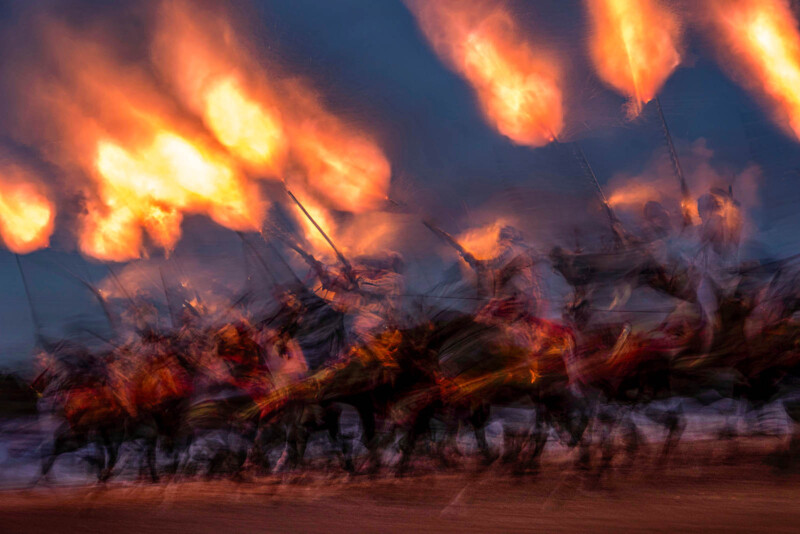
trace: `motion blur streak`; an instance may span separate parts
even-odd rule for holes
[[[543,51],[533,47],[522,35],[511,14],[501,5],[490,6],[473,0],[446,0],[435,2],[408,0],[408,4],[417,17],[423,32],[441,58],[468,80],[477,94],[482,111],[493,127],[517,144],[535,147],[544,145],[554,140],[562,131],[564,124],[560,70],[556,62]]]
[[[768,102],[778,122],[800,139],[800,93],[797,89],[800,84],[800,33],[790,7],[784,0],[714,0],[708,3],[708,20],[712,27],[722,61],[744,85]]]
[[[680,46],[681,31],[677,17],[656,0],[587,0],[592,26],[590,48],[592,60],[600,78],[630,99],[628,113],[630,118],[637,116],[645,104],[655,97],[661,87],[681,61]]]

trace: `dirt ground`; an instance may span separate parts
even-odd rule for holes
[[[387,474],[375,479],[314,472],[285,480],[266,476],[238,484],[230,481],[195,481],[149,485],[118,482],[96,487],[46,487],[33,490],[0,492],[0,532],[103,533],[186,532],[198,533],[267,532],[349,533],[356,532],[723,532],[800,532],[800,474],[771,466],[762,444],[738,444],[735,457],[728,446],[712,443],[683,445],[668,465],[659,468],[649,457],[639,458],[632,468],[615,468],[601,479],[573,470],[568,459],[550,459],[536,476],[513,477],[499,464],[483,470],[467,467],[455,473],[441,473],[422,467],[409,477],[397,479]]]

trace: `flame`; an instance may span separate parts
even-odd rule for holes
[[[95,257],[120,261],[138,257],[142,247],[142,235],[138,228],[143,226],[156,244],[168,250],[174,247],[180,236],[180,227],[183,212],[208,213],[217,223],[235,230],[257,230],[260,224],[259,204],[249,199],[245,186],[234,170],[220,158],[172,132],[163,131],[156,134],[150,145],[132,149],[125,148],[110,139],[98,141],[95,164],[103,208],[91,210],[85,219],[86,236],[80,241],[83,252]]]
[[[142,230],[133,211],[125,206],[116,209],[105,207],[94,203],[89,206],[89,210],[83,219],[83,228],[79,238],[79,245],[82,252],[92,257],[105,261],[124,261],[139,258],[143,252]]]
[[[382,152],[373,141],[353,129],[322,107],[315,95],[297,84],[292,84],[296,114],[291,133],[292,144],[298,161],[307,175],[309,189],[334,209],[356,213],[361,213],[375,208],[387,198],[391,172],[390,164]]]
[[[487,260],[497,256],[500,251],[498,239],[500,231],[504,226],[508,225],[508,221],[502,218],[478,228],[471,229],[457,236],[456,240],[466,251],[470,253],[478,260]]]
[[[281,121],[275,110],[267,110],[257,102],[247,97],[234,78],[230,77],[217,80],[204,95],[205,106],[203,114],[206,122],[219,141],[233,153],[252,166],[263,169],[280,168],[277,162],[281,160],[282,154],[285,149],[285,141]]]
[[[30,183],[8,183],[0,182],[0,236],[8,249],[19,254],[24,254],[49,246],[49,239],[53,231],[55,211],[54,205],[37,187]]]
[[[345,230],[340,229],[338,237],[342,242],[347,254],[353,256],[379,254],[398,247],[397,243],[408,232],[413,232],[409,227],[419,223],[415,219],[407,220],[408,215],[401,215],[382,212],[372,212],[355,218],[348,224]]]
[[[203,13],[190,3],[179,1],[164,1],[159,4],[157,29],[152,49],[154,62],[167,78],[188,108],[202,119],[205,125],[230,152],[253,170],[267,176],[277,176],[283,171],[288,145],[278,101],[265,85],[254,83],[254,78],[260,70],[255,62],[244,59],[244,53],[230,37],[236,34],[223,13]]]
[[[488,10],[476,0],[443,0],[435,2],[426,2],[422,0],[408,0],[424,33],[439,55],[470,82],[477,94],[481,108],[486,118],[499,132],[518,144],[535,147],[544,145],[556,139],[563,129],[562,91],[559,68],[554,61],[525,41],[511,14],[500,5]]]
[[[720,50],[725,63],[735,69],[737,75],[744,83],[770,103],[779,122],[785,125],[800,139],[800,48],[800,34],[788,2],[781,0],[713,0],[709,5],[709,17],[714,27]]]
[[[296,196],[308,213],[329,237],[336,242],[338,228],[329,210],[324,207],[310,196],[301,192],[294,192]],[[305,239],[313,248],[315,255],[332,258],[333,252],[330,246],[318,230],[305,214],[304,215],[299,208],[295,212],[295,216],[302,230]]]
[[[632,118],[640,113],[644,104],[652,100],[670,75],[681,62],[680,46],[681,30],[677,17],[656,0],[587,0],[593,28],[590,48],[592,60],[602,80],[631,99],[629,113]]]
[[[638,210],[644,207],[647,202],[652,201],[662,202],[670,198],[670,193],[659,187],[659,184],[651,183],[645,183],[633,181],[623,185],[612,191],[608,198],[608,202],[609,206],[615,209],[634,208]],[[697,199],[693,198],[679,200],[680,207],[683,213],[687,213],[691,221],[695,221],[699,219],[697,204]]]
[[[43,17],[32,27],[37,33],[36,61],[20,60],[14,75],[25,81],[14,85],[16,99],[32,103],[13,110],[14,132],[21,143],[40,147],[45,158],[75,179],[66,183],[83,200],[85,211],[80,217],[77,240],[83,254],[105,260],[124,261],[146,255],[151,244],[170,252],[181,237],[181,225],[185,214],[205,215],[226,228],[244,231],[260,229],[264,207],[257,178],[280,177],[290,168],[298,178],[291,188],[304,190],[317,207],[317,217],[335,233],[336,228],[331,209],[362,213],[377,207],[387,196],[391,172],[389,162],[374,140],[326,108],[318,95],[303,82],[289,78],[247,51],[222,7],[204,10],[184,0],[161,0],[151,49],[152,69],[116,50],[105,26],[78,31],[61,19]]]
[[[199,115],[220,143],[250,167],[274,176],[280,176],[288,163],[296,164],[304,173],[307,190],[331,208],[358,213],[375,208],[387,197],[391,171],[389,162],[374,141],[348,125],[325,108],[303,81],[285,78],[274,65],[265,74],[261,67],[262,61],[257,61],[231,36],[237,33],[223,13],[205,18],[191,3],[175,0],[162,2],[154,54],[157,66],[168,76],[190,108]],[[213,39],[217,34],[224,39]]]
[[[633,205],[642,206],[649,201],[662,199],[663,193],[657,189],[654,185],[650,184],[633,182],[625,185],[613,191],[608,198],[608,203],[610,207],[614,208]]]

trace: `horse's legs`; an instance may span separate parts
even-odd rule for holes
[[[308,426],[309,422],[306,419],[306,409],[300,406],[298,416],[291,421],[287,437],[288,451],[288,460],[290,467],[295,468],[299,467],[303,461],[310,433]]]
[[[555,411],[548,409],[552,422],[556,424],[564,442],[569,449],[578,448],[578,454],[575,465],[581,469],[589,469],[591,461],[591,434],[590,427],[592,420],[592,409],[590,403],[584,398],[572,392],[568,391],[556,399]]]
[[[145,461],[149,472],[150,478],[153,483],[157,483],[159,479],[158,472],[157,474],[156,458],[158,435],[145,439]]]
[[[597,420],[600,425],[600,445],[602,457],[601,462],[601,471],[611,467],[614,455],[614,428],[618,420],[619,416],[616,412],[619,408],[606,405],[606,406],[600,409],[597,418]]]
[[[118,452],[120,444],[120,440],[115,438],[113,433],[119,429],[104,428],[99,431],[100,443],[102,444],[103,458],[103,465],[98,478],[100,482],[105,482],[111,478],[118,456]]]
[[[488,464],[492,462],[496,459],[497,455],[492,452],[488,444],[485,431],[490,415],[490,405],[482,403],[476,408],[471,411],[468,419],[473,428],[479,452],[480,452],[484,463]]]
[[[664,441],[659,458],[659,462],[662,463],[668,459],[670,453],[676,446],[685,427],[685,423],[682,410],[679,406],[676,408],[663,411],[655,409],[651,407],[645,410],[644,413],[649,419],[663,426],[668,431]]]
[[[77,450],[88,440],[81,439],[69,429],[67,425],[62,425],[55,431],[53,441],[52,450],[47,454],[43,455],[43,459],[39,477],[33,484],[37,483],[42,479],[48,477],[49,473],[58,457],[63,454]]]
[[[537,471],[540,464],[542,454],[546,446],[549,432],[550,415],[544,405],[540,404],[535,409],[534,423],[531,436],[533,447],[527,460],[525,468]],[[519,463],[517,469],[522,469]]]
[[[144,478],[146,470],[152,482],[158,482],[158,476],[156,466],[156,455],[159,436],[159,424],[156,416],[148,420],[144,418],[130,422],[128,431],[130,439],[140,438],[142,441],[142,459],[139,468],[139,476]]]
[[[414,418],[408,428],[406,435],[401,439],[399,444],[401,452],[401,457],[398,463],[397,470],[397,476],[403,476],[407,471],[409,467],[409,461],[415,449],[417,441],[420,435],[424,434],[430,426],[430,421],[433,415],[433,407],[429,406],[420,411]]]
[[[374,408],[370,402],[369,401],[359,402],[355,406],[361,422],[363,435],[362,436],[362,441],[368,452],[369,466],[367,471],[371,474],[376,473],[380,468],[380,446],[376,431],[376,421]]]
[[[341,431],[341,416],[342,410],[337,406],[333,405],[324,408],[323,419],[323,423],[328,432],[329,438],[335,449],[335,453],[338,457],[342,468],[349,472],[354,471],[348,443]]]
[[[268,445],[275,441],[278,434],[276,430],[277,425],[270,422],[266,423],[259,421],[258,426],[251,451],[250,458],[251,463],[256,466],[257,472],[264,474],[269,472],[271,466],[269,456]]]
[[[623,433],[623,439],[627,456],[626,463],[627,468],[632,466],[638,453],[643,439],[639,430],[633,418],[633,414],[631,409],[627,409],[622,419]]]

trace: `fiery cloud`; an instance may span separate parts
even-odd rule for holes
[[[153,62],[184,104],[201,119],[218,141],[252,170],[261,176],[278,177],[284,170],[288,148],[284,122],[277,97],[263,79],[259,79],[260,69],[256,61],[249,58],[223,9],[215,10],[194,9],[188,2],[166,0],[159,3],[155,18],[156,26],[151,52]]]
[[[657,0],[587,0],[592,27],[592,35],[590,41],[590,52],[595,67],[602,80],[630,99],[628,111],[631,118],[637,116],[645,104],[654,98],[659,90],[681,61],[680,45],[681,29],[676,15],[666,8]]]
[[[180,238],[180,227],[183,212],[205,212],[216,222],[228,228],[239,230],[258,230],[262,216],[259,203],[250,201],[246,184],[237,177],[234,170],[218,155],[206,150],[169,131],[162,131],[155,136],[151,144],[132,151],[106,139],[98,143],[95,163],[99,181],[99,191],[103,204],[103,208],[90,210],[86,217],[86,235],[81,241],[82,252],[98,258],[118,260],[138,257],[142,242],[141,232],[136,231],[135,226],[143,226],[156,244],[169,251]]]
[[[76,216],[76,241],[84,255],[108,261],[125,261],[147,255],[154,246],[169,252],[181,238],[183,217],[188,214],[205,215],[228,229],[258,232],[263,222],[265,203],[258,180],[268,178],[283,180],[291,174],[291,189],[304,192],[318,208],[320,218],[333,219],[330,209],[360,213],[376,208],[387,197],[391,171],[387,158],[371,138],[326,108],[306,82],[292,78],[245,47],[249,39],[220,4],[162,0],[132,12],[156,23],[139,49],[127,50],[113,34],[113,24],[88,25],[80,29],[33,7],[25,32],[37,36],[29,54],[11,57],[10,97],[30,105],[18,106],[8,123],[19,143],[39,147],[43,156],[61,170],[67,194],[82,199],[83,212]]]
[[[19,83],[17,98],[34,103],[21,109],[17,134],[23,142],[40,146],[45,157],[60,168],[67,188],[84,199],[84,212],[78,215],[76,227],[78,247],[85,255],[103,260],[124,261],[146,255],[150,244],[170,251],[181,237],[181,222],[186,213],[206,215],[221,225],[236,230],[258,230],[263,216],[262,201],[241,170],[207,134],[191,122],[161,88],[141,61],[130,61],[119,56],[114,48],[106,45],[107,36],[91,32],[81,33],[63,22],[41,17],[31,27],[40,36],[37,60],[21,65],[18,74],[25,84]]]
[[[443,0],[435,2],[420,0],[407,0],[425,35],[441,58],[468,80],[477,94],[480,106],[488,122],[502,134],[518,144],[535,147],[545,145],[558,137],[564,126],[561,79],[558,64],[543,51],[534,47],[523,37],[512,16],[502,5],[489,6],[485,3],[474,0]]]
[[[724,63],[745,86],[769,103],[778,122],[800,139],[800,72],[800,34],[797,23],[787,2],[783,0],[714,0],[708,3],[708,20],[714,32],[720,55]]]
[[[235,79],[231,77],[219,80],[210,87],[204,96],[204,113],[208,126],[222,144],[247,163],[262,168],[280,168],[279,163],[285,149],[282,127],[279,117],[276,113],[271,114],[256,102],[246,96]]]
[[[296,110],[290,128],[293,151],[306,179],[308,189],[331,208],[356,213],[362,213],[376,208],[387,198],[391,172],[388,160],[374,142],[325,109],[312,92],[297,82],[291,82],[288,87],[293,99],[290,108]]]
[[[200,116],[219,142],[246,165],[262,175],[284,180],[290,168],[293,180],[299,179],[318,200],[330,208],[358,213],[373,209],[387,197],[391,171],[388,160],[374,141],[333,114],[322,105],[318,96],[305,82],[288,77],[274,63],[265,67],[235,39],[237,33],[223,15],[198,13],[189,2],[174,0],[163,2],[158,14],[159,25],[153,51],[155,63],[191,109]]]
[[[20,254],[24,254],[49,246],[49,239],[53,231],[55,212],[55,206],[39,186],[27,181],[19,181],[25,179],[23,170],[13,167],[0,169],[0,235],[6,247],[13,252]]]

